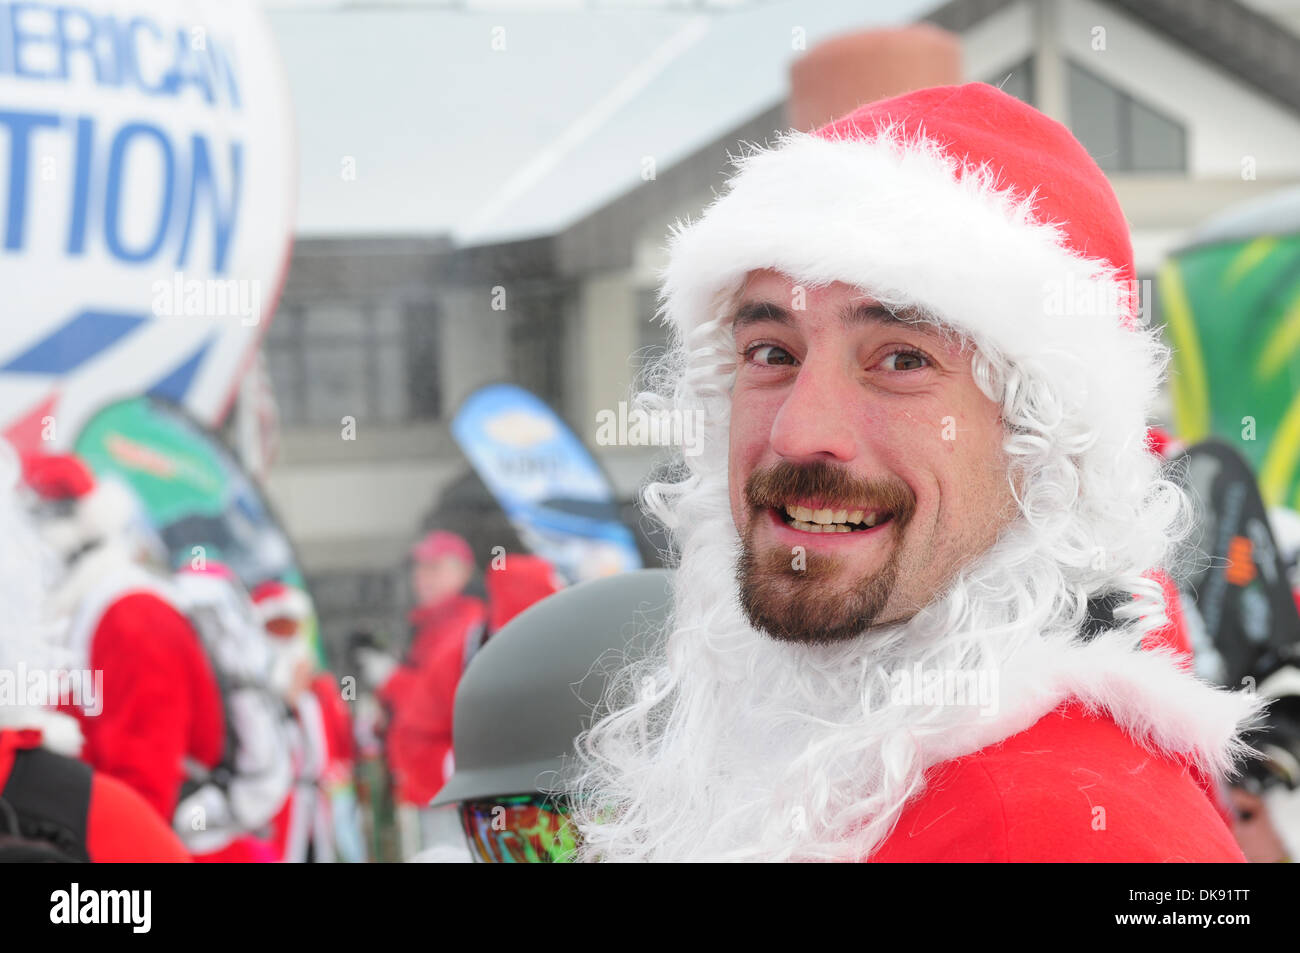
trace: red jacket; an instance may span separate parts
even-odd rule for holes
[[[142,797],[125,784],[95,771],[92,776],[86,823],[86,850],[92,862],[189,862],[190,858],[169,824],[165,823]],[[4,789],[15,758],[20,751],[40,747],[41,733],[36,730],[0,730],[0,790]]]
[[[521,612],[561,589],[564,583],[549,562],[535,555],[510,553],[505,556],[499,568],[494,564],[485,575],[485,585],[489,599],[489,631],[494,634]]]
[[[85,741],[81,757],[97,771],[122,781],[144,797],[170,825],[184,778],[183,761],[189,756],[211,768],[219,761],[225,739],[221,700],[215,678],[198,636],[184,616],[160,597],[148,592],[134,592],[115,600],[101,616],[91,638],[89,664],[92,671],[103,671],[102,711],[94,716],[72,707],[69,711],[78,718]]]
[[[319,672],[310,683],[310,690],[318,702],[325,736],[328,746],[328,757],[331,764],[350,765],[356,758],[352,727],[351,715],[341,695],[339,683],[333,673]]]
[[[942,764],[927,773],[927,791],[906,808],[894,830],[871,857],[872,862],[1245,862],[1232,834],[1196,778],[1182,764],[1138,746],[1107,715],[1088,716],[1079,705],[1067,704],[1039,720],[1028,730],[968,756]]]
[[[399,666],[378,693],[393,711],[386,742],[389,765],[395,781],[399,802],[424,806],[437,794],[451,772],[452,724],[455,691],[464,668],[468,642],[486,624],[486,608],[480,600],[465,596],[456,596],[437,605],[416,610],[411,617],[417,631],[407,663]]]
[[[1133,741],[1105,714],[1089,716],[1079,704],[1066,703],[1019,734],[967,756],[934,767],[927,774],[927,790],[905,809],[896,828],[871,857],[874,862],[1167,862],[1245,862],[1231,831],[1230,815],[1213,783],[1194,767],[1148,751]],[[1143,649],[1167,648],[1184,657],[1182,668],[1191,670],[1192,652],[1174,584],[1164,572],[1153,574],[1164,590],[1169,623],[1143,639]]]

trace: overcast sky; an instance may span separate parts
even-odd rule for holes
[[[300,172],[298,230],[301,235],[449,234],[467,244],[553,232],[639,183],[642,157],[653,156],[660,170],[785,96],[794,28],[803,28],[809,44],[847,30],[909,22],[939,5],[935,0],[794,0],[760,3],[725,12],[699,13],[652,7],[557,10],[552,0],[517,0],[504,7],[482,2],[468,11],[442,10],[312,10],[315,0],[273,4],[270,16],[288,71],[298,121]],[[355,180],[343,176],[345,156],[355,159]]]

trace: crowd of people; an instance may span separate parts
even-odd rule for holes
[[[131,495],[69,455],[15,459],[0,446],[0,674],[56,672],[57,693],[35,677],[0,684],[0,859],[291,861],[363,858],[355,805],[346,795],[359,751],[382,745],[396,805],[401,859],[577,859],[594,861],[1229,862],[1294,858],[1300,783],[1294,626],[1295,541],[1239,522],[1248,479],[1215,525],[1226,544],[1222,585],[1236,586],[1243,620],[1269,608],[1244,592],[1262,565],[1286,610],[1253,639],[1283,641],[1253,687],[1203,673],[1226,641],[1183,593],[1171,575],[1195,513],[1169,439],[1147,429],[1168,354],[1135,316],[1133,251],[1122,210],[1103,172],[1066,128],[990,85],[932,88],[865,105],[830,125],[746,156],[723,197],[673,239],[663,293],[675,368],[646,403],[704,422],[699,450],[644,489],[645,509],[671,532],[672,581],[630,573],[564,594],[508,626],[522,610],[562,588],[544,559],[498,552],[484,571],[484,597],[470,594],[479,567],[466,539],[435,529],[413,546],[411,636],[399,654],[358,638],[344,680],[321,670],[309,641],[310,597],[286,579],[245,581],[200,545],[172,565],[134,516]],[[574,683],[666,587],[672,591],[655,637],[601,688],[597,716],[569,704]],[[1041,294],[1064,283],[1093,293],[1079,314],[1055,315]],[[470,734],[456,695],[466,670],[484,690],[459,693],[481,720]],[[559,795],[533,783],[573,752]],[[1251,756],[1268,764],[1270,777],[1242,772]],[[492,759],[461,738],[501,747]],[[457,754],[484,771],[455,773]]]
[[[308,592],[284,580],[268,579],[249,588],[218,555],[193,546],[180,565],[169,565],[165,548],[147,526],[131,490],[119,481],[100,479],[82,459],[70,454],[17,455],[0,443],[0,546],[6,609],[0,640],[0,748],[0,859],[240,862],[362,861],[370,857],[354,787],[359,732],[380,739],[398,809],[403,860],[436,843],[456,841],[455,817],[426,808],[452,770],[451,721],[456,682],[478,646],[515,613],[561,585],[550,566],[536,557],[511,555],[487,575],[488,601],[464,594],[476,564],[464,538],[435,530],[411,550],[417,606],[411,617],[413,637],[401,659],[375,646],[360,653],[361,675],[341,678],[321,667],[307,630],[314,611]],[[378,714],[356,724],[358,695],[379,699]]]

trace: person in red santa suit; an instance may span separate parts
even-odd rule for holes
[[[338,853],[351,862],[363,859],[353,848],[362,841],[355,816],[350,812],[353,754],[351,720],[337,680],[331,673],[317,670],[304,628],[313,613],[310,598],[302,589],[272,579],[254,588],[251,595],[272,650],[272,684],[285,700],[292,715],[296,783],[273,823],[275,839],[284,862],[332,862]]]
[[[581,769],[573,813],[585,860],[968,861],[1241,861],[1243,857],[1205,787],[1233,771],[1260,701],[1200,681],[1161,636],[1173,608],[1158,575],[1189,514],[1185,493],[1163,477],[1144,430],[1167,357],[1156,333],[1137,319],[1132,248],[1124,215],[1103,173],[1065,127],[987,84],[926,89],[867,105],[815,132],[790,132],[742,157],[728,187],[697,221],[675,228],[661,298],[673,332],[668,389],[642,403],[700,421],[700,437],[675,481],[649,486],[643,498],[673,534],[679,558],[672,617],[661,645],[616,678],[599,721],[578,740]]]
[[[212,767],[220,759],[224,729],[221,701],[215,677],[196,632],[177,605],[177,597],[168,580],[141,567],[132,528],[134,503],[127,489],[114,482],[99,482],[80,459],[69,454],[27,457],[23,466],[29,506],[44,540],[61,559],[60,574],[47,605],[52,617],[66,621],[65,640],[71,667],[103,672],[103,696],[93,712],[82,705],[68,709],[77,719],[85,742],[80,754],[95,770],[133,787],[169,823],[177,806],[187,761]]]
[[[475,563],[469,544],[457,534],[435,529],[412,547],[412,582],[418,605],[409,616],[414,632],[405,660],[391,671],[376,694],[392,713],[386,737],[386,751],[396,790],[403,858],[410,858],[422,848],[445,837],[459,837],[459,825],[453,811],[430,812],[426,807],[454,770],[452,747],[452,717],[455,689],[468,658],[482,640],[488,611],[481,600],[463,593],[474,573]]]
[[[277,659],[263,631],[249,594],[230,566],[207,558],[190,562],[173,576],[173,581],[181,597],[180,605],[193,621],[218,677],[228,726],[219,763],[209,771],[191,767],[173,825],[199,862],[272,862],[282,859],[273,842],[273,820],[291,793],[294,775],[291,716],[276,678]]]
[[[0,687],[0,719],[0,801],[7,807],[0,818],[0,860],[58,859],[97,862],[186,862],[190,859],[179,840],[151,805],[127,785],[77,760],[83,740],[75,717],[50,707],[62,693],[56,674],[70,669],[67,653],[59,650],[54,631],[42,614],[54,558],[19,505],[15,490],[19,463],[6,443],[0,442],[0,630]],[[37,680],[44,684],[43,698],[28,695]],[[99,701],[92,698],[90,708],[99,708]]]

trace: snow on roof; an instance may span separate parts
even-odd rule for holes
[[[306,236],[449,233],[463,245],[554,233],[641,182],[649,158],[659,171],[786,97],[790,62],[819,41],[845,31],[910,23],[939,5],[932,0],[784,0],[720,11],[710,4],[689,10],[654,7],[569,10],[473,7],[464,10],[348,9],[322,11],[277,7],[270,15],[295,96],[301,166],[298,233]]]

